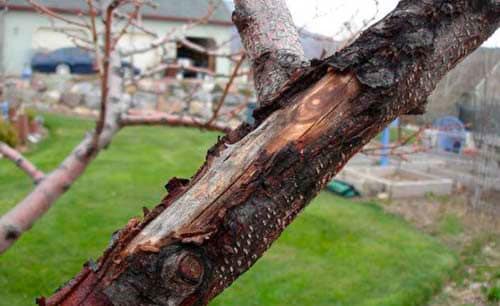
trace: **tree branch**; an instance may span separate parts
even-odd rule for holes
[[[120,59],[116,56],[116,52],[111,52],[110,56],[108,69],[109,69],[110,86],[107,92],[109,104],[103,120],[101,132],[97,135],[97,130],[87,136],[61,164],[58,168],[49,174],[33,189],[31,193],[7,213],[0,218],[0,254],[6,250],[26,231],[31,228],[34,223],[45,214],[58,198],[68,191],[71,186],[84,172],[88,166],[95,158],[102,149],[107,147],[111,142],[113,137],[121,128],[119,120],[122,113],[126,112],[129,106],[126,101],[121,96],[123,92],[123,81],[119,75]]]
[[[207,122],[206,125],[208,126],[212,124],[217,118],[222,107],[225,102],[225,101],[234,82],[238,75],[240,69],[246,57],[243,53],[241,57],[239,60],[236,64],[234,68],[230,78],[224,89],[223,93],[220,99],[217,104],[212,116]]]
[[[239,31],[244,46],[253,64],[255,84],[260,104],[264,106],[268,104],[272,98],[290,78],[294,72],[308,65],[304,53],[297,30],[284,0],[236,0],[233,20]]]
[[[353,44],[314,67],[283,90],[273,103],[277,108],[272,112],[268,108],[258,111],[255,127],[243,126],[223,139],[209,151],[206,163],[190,181],[175,179],[166,184],[169,194],[156,209],[146,215],[144,219],[132,219],[112,240],[110,247],[95,265],[87,265],[75,279],[49,299],[39,299],[39,305],[139,305],[143,304],[172,305],[206,304],[252,266],[311,200],[345,164],[348,160],[395,118],[422,104],[444,74],[475,49],[495,31],[500,23],[500,4],[496,1],[449,0],[404,0],[384,19],[363,33]]]
[[[120,55],[116,47],[117,40],[124,34],[123,29],[115,35],[113,31],[113,16],[117,16],[116,11],[121,5],[133,4],[136,12],[141,5],[150,5],[149,1],[108,0],[100,2],[104,23],[104,51],[101,55],[96,22],[97,12],[93,0],[86,0],[89,8],[90,23],[87,27],[92,34],[92,41],[86,42],[96,50],[102,78],[101,83],[101,108],[95,130],[85,137],[82,141],[62,163],[58,168],[49,174],[33,189],[31,193],[6,214],[0,218],[0,254],[7,249],[27,230],[41,217],[45,214],[61,195],[68,191],[70,187],[84,172],[90,163],[96,158],[100,151],[108,146],[114,137],[123,126],[168,124],[174,126],[191,126],[208,129],[227,132],[230,128],[216,121],[207,124],[190,117],[180,117],[164,114],[144,115],[127,115],[130,105],[123,95],[125,83],[120,73],[121,63]],[[69,22],[63,17],[31,0],[29,1],[40,12],[52,18],[56,18],[76,26],[83,26],[83,24]],[[18,163],[30,171],[35,171],[28,167],[28,162],[23,159]],[[131,22],[126,22],[125,27],[134,26]],[[193,26],[197,23],[193,23],[188,26]],[[12,151],[6,151],[12,155]]]
[[[0,141],[0,155],[2,155],[11,161],[16,164],[17,167],[23,171],[29,176],[33,179],[34,183],[37,184],[44,178],[45,174],[41,171],[33,164],[17,151],[6,144]]]
[[[231,130],[229,126],[216,122],[212,122],[208,124],[191,116],[182,116],[159,112],[153,112],[155,113],[150,113],[130,114],[122,116],[120,122],[121,126],[125,127],[128,126],[141,126],[145,125],[156,126],[161,126],[165,125],[170,126],[174,126],[195,127],[204,129],[212,131],[217,131],[227,133]]]

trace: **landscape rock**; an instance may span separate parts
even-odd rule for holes
[[[211,106],[209,103],[195,100],[190,103],[190,108],[189,110],[190,114],[204,118],[208,118],[212,115],[212,111]]]
[[[64,92],[61,96],[61,103],[67,106],[72,108],[76,107],[82,103],[83,96],[82,95],[78,93],[68,92]]]
[[[57,90],[52,90],[45,92],[43,96],[42,97],[42,101],[49,104],[58,104],[61,99],[61,92]]]

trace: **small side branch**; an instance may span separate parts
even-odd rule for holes
[[[215,121],[208,124],[191,116],[182,116],[159,112],[153,112],[149,113],[139,113],[124,115],[121,118],[120,123],[122,127],[129,126],[163,126],[161,125],[170,126],[197,127],[212,131],[217,131],[227,133],[231,130],[229,126],[216,122]]]
[[[237,63],[228,82],[220,99],[213,114],[213,115],[205,125],[209,126],[216,120],[223,105],[228,95],[229,91],[231,87],[238,75],[240,69],[246,57],[244,53],[240,59]]]
[[[255,84],[260,104],[264,106],[269,103],[274,94],[279,91],[297,69],[303,68],[307,63],[297,30],[284,0],[235,0],[235,11],[233,15],[233,20],[238,29],[244,46],[253,64],[255,75]]]
[[[33,179],[34,183],[37,184],[45,177],[45,174],[41,171],[32,163],[16,150],[12,148],[6,144],[0,141],[0,155],[2,155],[11,161],[16,164],[17,167],[23,171],[29,176]]]

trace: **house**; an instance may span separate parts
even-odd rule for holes
[[[74,46],[70,38],[65,34],[55,30],[47,17],[38,13],[24,0],[9,0],[4,4],[0,4],[3,13],[0,13],[0,70],[9,74],[18,75],[29,62],[34,53],[40,51],[50,51],[60,48]],[[142,11],[142,20],[144,27],[160,36],[164,36],[175,28],[206,15],[210,5],[208,0],[162,0],[154,2],[158,5],[154,8],[145,5]],[[209,48],[223,43],[231,39],[233,34],[233,25],[231,21],[231,13],[224,3],[219,3],[206,23],[190,28],[186,31],[186,39]],[[195,52],[174,43],[165,46],[169,58],[189,60],[196,65],[223,74],[229,73],[231,64],[229,60],[222,58],[215,58]],[[86,15],[88,11],[86,0],[38,0],[37,2],[68,18],[79,18],[81,14]],[[164,56],[160,49],[155,51],[133,57],[134,64],[142,69],[154,67]],[[123,37],[120,47],[126,47],[132,44],[137,47],[146,45],[154,40],[151,36],[137,30],[133,33]],[[86,37],[91,35],[84,30],[74,30],[76,34]],[[230,52],[229,47],[225,46],[220,52]],[[56,22],[57,26],[64,27],[68,26],[60,22]],[[9,10],[4,10],[6,5]]]

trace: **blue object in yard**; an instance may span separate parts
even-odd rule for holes
[[[434,124],[434,128],[438,130],[437,135],[437,145],[439,149],[444,151],[449,152],[460,154],[465,144],[466,138],[466,130],[464,124],[457,118],[452,116],[448,116],[436,120]]]
[[[0,104],[1,110],[1,114],[3,118],[3,119],[7,121],[8,119],[9,113],[8,115],[9,109],[9,102],[7,101],[5,101]]]
[[[30,80],[32,76],[32,68],[27,64],[26,63],[23,69],[21,74],[21,78],[24,80]]]
[[[399,117],[397,118],[390,124],[390,128],[398,128],[400,124],[400,119]]]
[[[256,103],[250,102],[252,103],[248,103],[247,112],[247,120],[246,120],[248,124],[252,124],[256,121],[255,120],[253,116],[253,113],[256,108]]]
[[[389,155],[390,135],[390,127],[386,127],[383,131],[381,136],[382,148],[381,152],[382,152],[380,160],[380,165],[385,167],[389,165]]]

